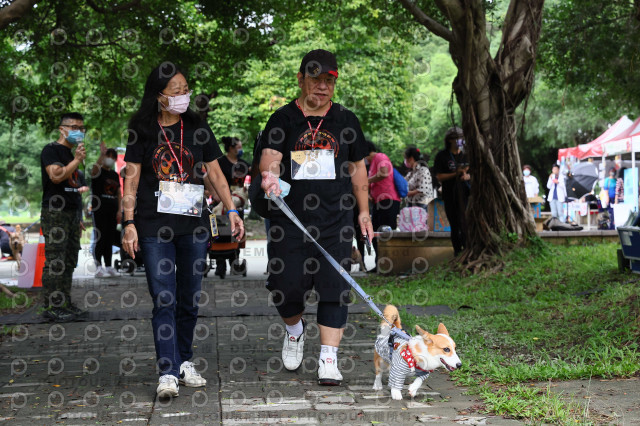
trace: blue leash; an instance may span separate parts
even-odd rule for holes
[[[276,197],[272,192],[269,197],[287,216],[317,247],[329,262],[349,284],[353,289],[369,306],[379,317],[390,325],[391,329],[391,334],[395,335],[407,340],[411,338],[406,332],[396,327],[386,319],[378,307],[373,303],[372,299],[339,264],[313,237],[290,209],[281,196]]]

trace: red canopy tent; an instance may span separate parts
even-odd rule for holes
[[[623,153],[627,153],[632,151],[637,151],[637,146],[635,150],[633,145],[637,145],[637,141],[633,142],[634,139],[638,139],[640,136],[640,116],[629,127],[615,138],[609,141],[603,146],[605,155],[615,155]]]
[[[622,117],[597,138],[590,142],[585,144],[581,144],[575,147],[558,149],[558,160],[562,160],[564,158],[575,157],[579,160],[591,157],[602,157],[604,154],[604,150],[603,145],[608,142],[617,138],[624,132],[633,127],[633,122],[626,115]]]

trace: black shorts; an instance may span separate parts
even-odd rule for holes
[[[286,237],[279,241],[272,241],[272,256],[269,262],[269,275],[266,288],[273,292],[273,302],[277,305],[281,303],[304,303],[313,289],[318,293],[318,301],[327,302],[338,302],[346,304],[350,304],[350,286],[340,274],[326,259],[312,241],[301,239],[301,234],[286,232]],[[348,270],[347,263],[351,256],[352,240],[339,235],[329,236],[323,235],[319,242],[326,251],[339,263]]]

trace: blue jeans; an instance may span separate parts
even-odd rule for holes
[[[559,201],[556,199],[548,201],[550,205],[552,216],[558,218],[561,222],[565,222],[566,218],[564,212],[564,203]]]
[[[209,234],[204,232],[199,234],[175,236],[170,240],[161,240],[156,237],[144,237],[140,239],[141,254],[144,262],[149,291],[153,300],[152,323],[157,360],[160,375],[169,374],[179,377],[179,368],[182,362],[190,360],[193,355],[192,346],[194,331],[197,320],[202,277],[206,266],[206,257],[209,239]]]

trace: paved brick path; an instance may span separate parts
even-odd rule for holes
[[[155,425],[264,424],[416,424],[427,422],[438,424],[520,424],[515,421],[467,413],[478,402],[450,381],[445,373],[437,372],[428,379],[416,398],[392,401],[388,390],[373,392],[373,346],[378,320],[366,313],[352,313],[339,356],[345,386],[330,388],[318,386],[315,382],[319,344],[314,315],[307,315],[311,323],[303,365],[296,373],[283,370],[279,356],[284,328],[268,303],[262,274],[251,279],[218,280],[207,277],[203,287],[208,297],[204,296],[194,344],[196,366],[209,383],[205,388],[180,388],[180,397],[168,402],[156,400],[155,355],[149,318],[151,302],[143,275],[132,277],[99,280],[83,279],[74,281],[73,298],[77,304],[90,306],[90,320],[65,324],[35,323],[38,317],[34,311],[25,313],[16,335],[5,338],[0,344],[0,419],[3,424],[35,425],[46,424],[147,424]],[[353,312],[364,312],[361,306],[353,306]],[[435,312],[446,312],[446,307],[438,307]]]

